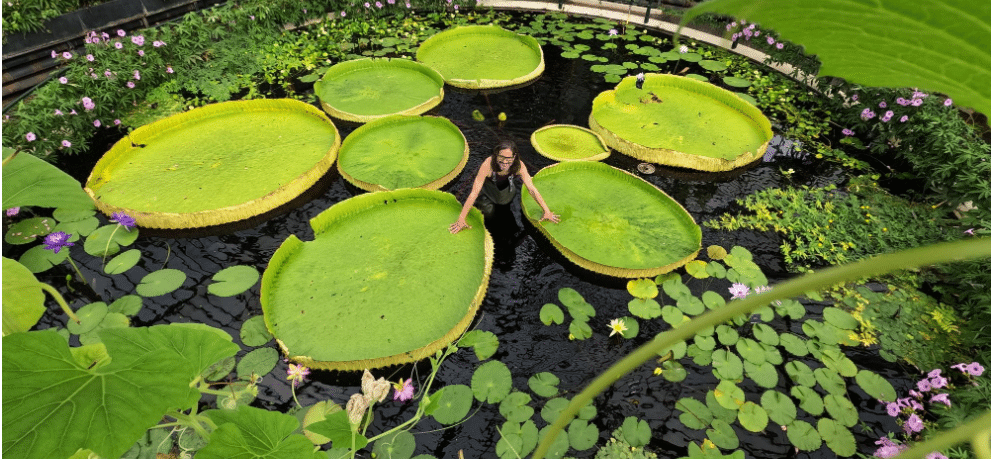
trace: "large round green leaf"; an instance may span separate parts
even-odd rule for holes
[[[871,397],[888,402],[896,401],[896,393],[891,383],[877,374],[867,370],[859,370],[855,377],[857,384]]]
[[[320,81],[315,82],[314,89],[325,111],[336,118],[357,122],[368,122],[388,115],[420,115],[440,104],[444,95],[444,82],[440,74],[427,66],[410,60],[385,58],[381,59],[364,59],[342,62],[331,67]]]
[[[406,188],[398,191],[364,194],[339,203],[311,220],[315,241],[303,242],[291,235],[274,254],[263,276],[261,298],[266,324],[287,356],[310,367],[334,369],[361,369],[414,361],[434,353],[458,338],[472,320],[485,293],[492,262],[492,240],[484,227],[481,214],[473,209],[467,221],[474,228],[452,235],[447,227],[458,218],[462,206],[450,193]]]
[[[141,279],[140,284],[136,286],[136,292],[140,295],[146,297],[151,297],[158,296],[173,292],[181,286],[185,281],[187,277],[184,272],[176,269],[162,269],[150,273]]]
[[[538,222],[543,212],[526,189],[521,192],[522,206],[528,219],[570,260],[587,269],[607,275],[632,278],[653,276],[670,271],[695,258],[701,247],[701,230],[690,215],[675,201],[663,192],[638,177],[601,163],[584,161],[557,164],[544,168],[534,176],[534,182],[548,206],[561,217],[560,223]]]
[[[464,26],[450,29],[432,36],[423,42],[417,51],[416,58],[440,73],[448,84],[460,88],[473,89],[496,88],[523,84],[535,79],[544,71],[544,62],[542,49],[534,38],[509,31],[496,26]]]
[[[610,152],[603,140],[599,135],[588,129],[576,126],[566,125],[548,125],[533,132],[531,136],[531,142],[537,152],[546,157],[559,162],[570,161],[599,161],[607,158]]]
[[[340,141],[338,131],[326,116],[313,106],[291,99],[257,100],[226,102],[202,107],[142,126],[115,144],[98,162],[88,178],[85,189],[106,215],[122,210],[134,218],[139,226],[157,228],[187,228],[208,226],[240,220],[266,212],[288,202],[316,183],[334,162]]]
[[[437,403],[437,408],[432,411],[431,415],[439,422],[445,425],[452,425],[462,420],[468,413],[472,405],[473,395],[470,387],[459,384],[446,386],[432,395],[432,404]]]
[[[627,77],[620,82],[615,89],[603,92],[594,99],[589,121],[591,129],[603,137],[608,146],[635,158],[651,162],[706,171],[725,171],[740,167],[761,158],[772,137],[770,122],[759,110],[732,93],[711,84],[673,75],[661,74],[646,74],[642,88],[637,87],[635,77]]]
[[[44,305],[45,297],[41,285],[30,271],[23,265],[11,259],[2,257],[2,296],[3,300],[2,315],[2,331],[3,335],[20,332],[26,332],[38,322],[46,310]]]
[[[468,160],[469,146],[461,131],[448,119],[437,117],[392,116],[370,122],[356,129],[343,142],[339,156],[338,169],[344,178],[357,187],[369,191],[377,191],[412,188],[438,189],[450,181],[460,173]]]

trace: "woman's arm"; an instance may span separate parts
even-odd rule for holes
[[[523,162],[522,161],[519,173],[521,177],[522,181],[543,211],[543,217],[538,221],[550,221],[557,224],[560,221],[559,216],[555,214],[550,210],[539,192],[534,185],[532,179]]]
[[[465,220],[469,212],[478,196],[485,181],[491,172],[490,161],[488,157],[481,165],[474,180],[471,191],[466,200],[457,221],[451,225],[449,229],[452,234],[456,234],[463,229],[472,228],[467,224]]]

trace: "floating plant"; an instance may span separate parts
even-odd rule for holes
[[[322,78],[314,84],[314,90],[326,112],[335,118],[363,123],[391,115],[421,115],[440,104],[444,96],[444,81],[438,72],[423,64],[405,59],[384,58],[380,59],[361,59],[342,62],[331,67]]]
[[[556,161],[599,161],[607,158],[610,152],[601,137],[592,131],[577,126],[565,125],[549,125],[536,130],[531,136],[531,142],[537,152],[542,155]]]
[[[417,59],[436,70],[443,76],[446,83],[459,88],[472,89],[487,89],[519,85],[532,81],[541,75],[545,67],[542,48],[534,38],[509,31],[496,26],[463,26],[450,29],[430,37],[422,43],[417,52]]]

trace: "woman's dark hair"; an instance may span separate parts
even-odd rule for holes
[[[510,140],[503,140],[494,147],[491,157],[491,169],[495,172],[500,170],[499,164],[497,158],[500,152],[507,149],[511,150],[514,155],[514,160],[508,171],[509,176],[515,175],[519,172],[521,165],[521,160],[514,142]]]

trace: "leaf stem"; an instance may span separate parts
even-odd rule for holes
[[[64,312],[68,315],[71,320],[78,324],[80,323],[80,320],[71,309],[59,292],[53,287],[47,284],[39,282],[39,285],[42,289],[50,294],[60,306]]]

